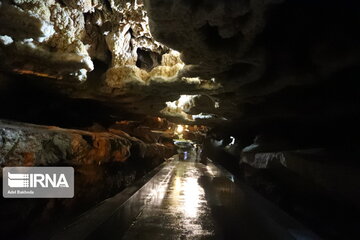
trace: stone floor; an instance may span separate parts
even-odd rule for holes
[[[312,233],[307,231],[295,221],[270,204],[246,187],[234,182],[232,175],[210,163],[206,165],[190,161],[177,161],[170,177],[157,188],[154,196],[144,208],[122,238],[126,240],[141,239],[149,239],[153,240],[162,239],[238,239],[318,239]]]
[[[194,161],[194,156],[190,155],[186,160],[173,159],[164,164],[156,175],[147,180],[145,185],[134,186],[103,202],[70,225],[61,233],[53,239],[68,239],[92,239],[157,240],[213,239],[220,240],[228,239],[257,240],[279,240],[296,239],[307,240],[319,238],[295,220],[256,193],[248,186],[237,180],[226,170],[210,162],[206,165]]]
[[[205,165],[193,162],[178,162],[168,183],[164,185],[162,189],[159,189],[156,198],[147,206],[143,210],[125,235],[123,239],[202,239],[215,239],[216,234],[214,221],[211,215],[211,210],[205,196],[205,193],[198,180],[203,176],[210,175]]]

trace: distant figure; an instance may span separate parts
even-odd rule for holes
[[[205,165],[207,165],[208,161],[208,156],[211,155],[211,145],[212,147],[211,141],[211,137],[209,136],[207,136],[204,140],[202,144],[200,158],[201,158],[200,161],[202,163]]]
[[[194,153],[195,151],[195,162],[200,162],[201,148],[197,143],[195,146]]]
[[[205,164],[203,165],[207,165],[208,160],[207,159],[207,153],[205,145],[203,144],[200,155],[200,163]]]
[[[201,150],[202,152],[201,147],[199,144],[197,147],[197,162],[200,162],[201,154]]]

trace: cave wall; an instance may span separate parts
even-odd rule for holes
[[[159,136],[151,136],[151,132],[143,133],[138,133],[138,137],[148,140],[146,142],[131,136],[121,130],[114,124],[109,130],[99,125],[95,125],[87,130],[66,129],[53,126],[45,126],[0,120],[0,163],[2,167],[7,166],[72,166],[75,171],[75,188],[74,198],[68,199],[1,199],[1,223],[4,236],[12,236],[16,239],[21,239],[31,237],[39,239],[47,239],[76,216],[105,199],[114,195],[133,183],[167,159],[174,155],[176,151],[172,142],[166,139],[159,141]],[[166,120],[161,121],[148,119],[143,122],[144,129],[147,121],[148,126],[159,129],[167,128]],[[15,231],[19,227],[23,231]],[[42,227],[46,225],[46,230]],[[131,125],[128,129],[132,129]]]

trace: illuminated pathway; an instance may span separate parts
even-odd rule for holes
[[[209,175],[205,166],[201,164],[190,162],[178,162],[167,186],[162,193],[160,192],[152,204],[147,205],[122,239],[197,239],[202,238],[211,239],[215,237],[214,224],[211,214],[211,210],[206,200],[204,190],[199,184],[199,180],[202,176]]]
[[[218,167],[211,163],[206,166],[200,163],[173,160],[163,164],[153,175],[136,185],[132,186],[115,196],[106,200],[86,213],[52,239],[56,240],[71,239],[78,240],[85,239],[89,240],[96,239],[154,240],[161,239],[167,240],[206,239],[267,239],[299,239],[306,240],[318,238],[293,219],[269,202],[261,197],[250,188],[240,182],[234,181],[234,177],[225,170]]]
[[[226,171],[222,170],[211,164],[207,166],[199,163],[181,161],[176,163],[169,178],[158,188],[154,198],[146,206],[122,238],[126,240],[137,239],[202,239],[317,239],[312,234],[303,229],[299,224],[243,185],[240,189],[238,184],[233,183],[233,177]]]

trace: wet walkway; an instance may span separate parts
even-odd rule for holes
[[[215,224],[211,215],[211,210],[205,196],[205,190],[200,186],[199,179],[204,176],[211,176],[211,174],[205,166],[201,164],[192,162],[178,162],[168,183],[165,183],[158,191],[158,193],[152,202],[145,207],[123,238],[127,240],[138,239],[214,239],[216,234],[215,231]]]
[[[207,165],[194,162],[173,160],[159,166],[160,170],[154,175],[137,186],[132,186],[115,196],[108,199],[86,213],[62,232],[53,238],[54,240],[71,239],[77,240],[86,239],[101,239],[148,240],[223,239],[261,240],[280,239],[299,239],[303,240],[318,239],[315,235],[275,206],[260,196],[245,184],[234,180],[233,176],[225,170],[211,163]]]
[[[297,222],[286,215],[246,187],[241,187],[234,183],[232,175],[210,163],[206,166],[200,163],[186,161],[177,161],[168,181],[164,181],[153,198],[141,212],[122,239],[128,240],[139,239],[149,240],[168,239],[265,239],[317,239],[304,229]]]

